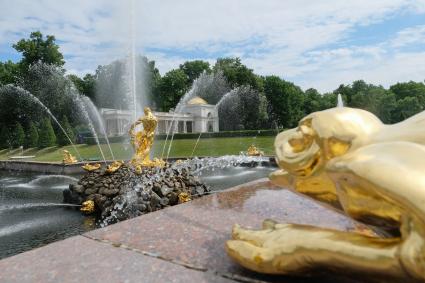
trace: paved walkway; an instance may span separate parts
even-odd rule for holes
[[[305,279],[260,275],[241,268],[230,260],[224,250],[224,242],[230,238],[231,227],[234,223],[259,228],[263,219],[271,218],[281,222],[308,224],[345,230],[355,229],[355,224],[344,216],[331,210],[326,209],[312,201],[286,190],[276,188],[266,179],[262,179],[190,202],[152,213],[61,241],[5,259],[0,261],[0,282],[179,282],[357,282],[349,280],[326,279],[326,277]]]

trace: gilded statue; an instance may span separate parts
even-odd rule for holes
[[[89,172],[97,170],[101,168],[101,164],[100,163],[92,164],[86,163],[85,165],[81,166],[83,169]]]
[[[263,156],[264,154],[264,152],[259,150],[257,147],[252,144],[252,145],[249,146],[247,150],[247,155],[250,156]]]
[[[95,204],[93,200],[86,200],[88,201],[84,201],[81,206],[80,211],[86,214],[91,214],[95,212]]]
[[[107,167],[105,171],[105,173],[113,173],[119,169],[124,163],[123,161],[115,161],[113,162],[109,165]]]
[[[379,235],[374,237],[353,232],[346,232],[306,225],[290,224],[280,224],[270,220],[264,220],[262,230],[245,229],[235,224],[232,233],[233,239],[225,243],[228,255],[244,267],[261,273],[293,275],[300,274],[313,274],[316,269],[361,276],[362,280],[369,278],[381,278],[382,282],[412,282],[425,280],[425,111],[397,124],[385,125],[376,116],[364,110],[342,107],[310,114],[301,120],[296,128],[282,132],[275,138],[276,161],[281,169],[271,174],[270,179],[276,184],[296,191],[340,209],[351,218],[378,227]]]
[[[150,158],[150,153],[154,140],[155,129],[156,129],[158,122],[157,118],[153,114],[149,107],[144,107],[144,113],[145,115],[132,124],[129,131],[130,141],[134,149],[135,153],[130,163],[136,168],[136,171],[140,173],[142,167],[160,166],[164,166],[165,162],[156,158],[152,160]],[[136,132],[136,127],[141,124],[143,126],[143,130]]]
[[[68,150],[63,150],[63,163],[66,164],[73,164],[78,162],[78,160],[72,155],[71,154]]]

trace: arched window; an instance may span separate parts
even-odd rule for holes
[[[207,117],[210,118],[212,117],[212,113],[210,112],[208,112]]]

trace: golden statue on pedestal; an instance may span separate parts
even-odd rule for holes
[[[341,107],[313,113],[301,120],[297,128],[280,133],[275,139],[276,159],[281,169],[270,176],[272,182],[299,192],[343,210],[349,216],[364,223],[378,226],[382,232],[379,237],[373,237],[353,232],[346,232],[298,224],[279,224],[271,220],[264,221],[262,230],[255,231],[235,226],[232,233],[233,239],[227,242],[226,249],[230,257],[245,267],[258,272],[273,274],[307,274],[316,270],[327,270],[341,274],[362,275],[362,279],[390,278],[402,282],[412,282],[416,280],[425,280],[425,111],[398,124],[384,125],[375,115],[363,110]]]
[[[107,167],[105,171],[105,173],[113,173],[119,169],[124,163],[124,161],[115,161],[113,162],[109,165]]]
[[[135,152],[134,156],[130,162],[136,169],[136,171],[140,173],[142,167],[162,166],[166,165],[164,161],[156,158],[152,160],[150,158],[150,151],[152,147],[154,139],[155,130],[157,126],[158,122],[157,118],[153,115],[150,108],[146,107],[145,106],[144,111],[145,116],[137,120],[130,128],[129,133],[131,140],[130,140]],[[136,127],[141,124],[143,125],[143,130],[136,133]]]
[[[66,164],[73,164],[78,162],[78,160],[72,155],[71,154],[68,150],[63,150],[63,163]]]
[[[259,149],[252,144],[252,146],[251,144],[247,150],[247,155],[250,156],[263,156],[264,154],[264,152],[259,150]]]
[[[86,164],[82,166],[81,167],[85,170],[89,172],[97,170],[101,168],[101,164],[100,163],[92,164],[86,163],[88,164]]]

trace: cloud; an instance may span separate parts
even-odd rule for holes
[[[184,0],[180,1],[168,0],[134,0],[134,10],[130,1],[98,0],[85,1],[81,0],[58,1],[54,0],[18,0],[12,1],[0,0],[0,59],[13,52],[9,46],[32,31],[40,29],[44,34],[52,34],[56,36],[66,59],[66,68],[74,73],[81,74],[128,54],[133,33],[138,52],[143,52],[156,62],[162,74],[189,59],[201,59],[213,62],[217,57],[238,56],[251,68],[263,75],[275,74],[301,84],[304,88],[315,87],[322,91],[332,90],[340,83],[360,78],[356,76],[368,75],[365,79],[372,78],[383,84],[394,82],[403,78],[417,78],[418,74],[411,65],[412,56],[420,56],[416,58],[421,63],[422,53],[419,47],[412,51],[403,50],[407,46],[423,44],[425,20],[421,25],[407,27],[396,32],[392,41],[384,40],[374,45],[363,46],[355,44],[357,39],[351,37],[354,31],[405,15],[425,13],[425,0],[356,0],[348,1],[270,0],[266,1],[254,0]],[[375,66],[390,66],[394,72],[387,76],[379,75],[386,70]],[[132,10],[134,18],[134,30],[132,30]]]

